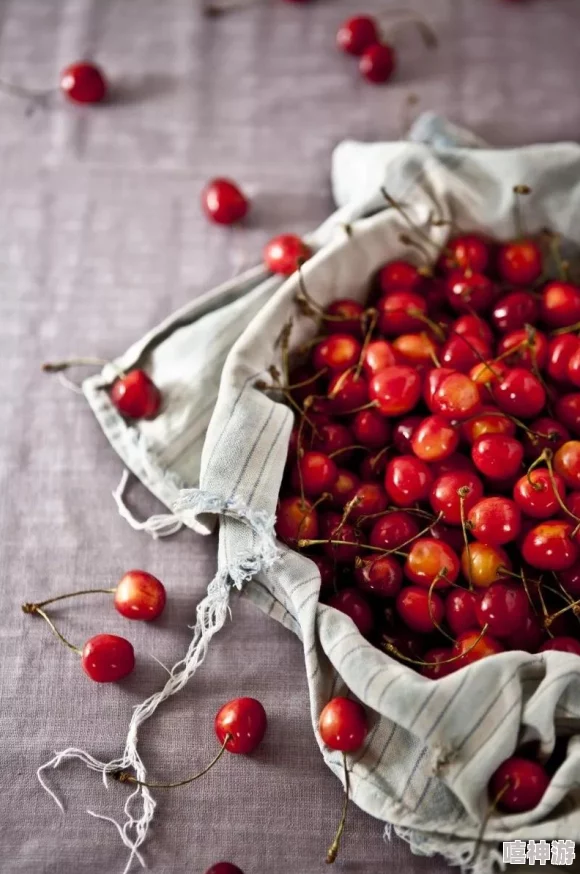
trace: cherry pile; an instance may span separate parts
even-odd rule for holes
[[[472,232],[454,237],[438,257],[420,267],[402,260],[387,262],[374,278],[366,307],[353,299],[336,300],[324,310],[310,295],[302,278],[297,302],[302,312],[318,320],[319,332],[284,375],[271,367],[272,382],[256,384],[284,399],[296,413],[276,519],[278,538],[315,561],[321,575],[321,600],[349,615],[365,638],[434,680],[478,660],[507,650],[580,652],[580,287],[569,280],[553,236],[519,238],[500,244]],[[553,262],[562,273],[559,279],[546,278]]]
[[[166,603],[166,591],[162,583],[152,575],[142,570],[131,570],[124,575],[114,589],[91,589],[74,592],[54,597],[38,603],[26,603],[21,606],[24,613],[39,616],[45,620],[55,635],[62,643],[81,657],[81,665],[87,676],[95,682],[103,683],[116,682],[132,672],[135,665],[135,657],[132,644],[126,639],[120,636],[109,634],[98,634],[90,638],[81,649],[70,643],[57,629],[45,610],[47,606],[73,597],[95,594],[114,594],[114,607],[126,619],[148,621],[156,619],[163,611]]]

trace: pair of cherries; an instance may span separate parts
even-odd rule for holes
[[[22,606],[24,612],[31,615],[37,615],[44,619],[61,642],[80,656],[82,668],[88,677],[95,682],[102,683],[116,682],[132,672],[135,665],[135,658],[133,646],[126,638],[111,634],[99,634],[90,638],[81,649],[73,645],[60,634],[44,608],[54,603],[73,597],[97,593],[114,594],[114,607],[124,617],[131,620],[152,621],[162,614],[166,601],[166,592],[162,583],[152,575],[142,570],[131,570],[125,574],[114,589],[101,589],[85,590],[55,597],[36,603],[27,603]]]

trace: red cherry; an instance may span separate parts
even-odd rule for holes
[[[555,451],[570,438],[570,434],[564,426],[555,420],[547,417],[542,417],[530,423],[530,429],[534,434],[526,433],[523,438],[524,449],[526,457],[535,460],[545,448],[550,448]]]
[[[330,422],[326,424],[317,425],[317,432],[313,437],[312,445],[314,449],[331,456],[334,453],[340,453],[340,459],[342,463],[350,457],[350,453],[342,451],[352,446],[355,441],[354,436],[348,427],[342,423],[334,422]]]
[[[400,565],[393,556],[385,555],[363,560],[361,564],[355,568],[355,578],[357,587],[363,592],[383,598],[391,598],[396,596],[401,589],[402,581],[402,571]]]
[[[546,284],[542,291],[540,305],[540,313],[542,321],[551,328],[559,328],[571,326],[580,320],[580,288],[572,283],[560,281],[554,281]]]
[[[351,471],[345,468],[339,468],[337,478],[334,484],[329,491],[332,505],[336,509],[343,509],[348,501],[353,498],[360,484],[359,478]]]
[[[204,874],[244,874],[239,867],[229,862],[218,862],[210,867]]]
[[[387,44],[376,43],[367,47],[363,52],[360,58],[359,69],[364,78],[374,84],[386,83],[392,76],[396,68],[397,59],[395,51],[393,47]]]
[[[522,325],[534,325],[538,318],[539,309],[535,298],[528,292],[521,290],[516,290],[502,297],[495,305],[491,314],[493,324],[497,331],[503,334],[520,329]]]
[[[107,82],[101,69],[93,63],[88,61],[79,61],[69,65],[62,71],[60,81],[60,89],[67,98],[73,102],[84,104],[91,104],[103,101],[107,92]]]
[[[337,36],[337,44],[340,50],[352,55],[359,56],[370,46],[379,41],[379,35],[375,21],[372,17],[364,15],[359,15],[350,18],[343,22],[338,31]]]
[[[336,415],[349,414],[367,403],[369,395],[369,388],[365,379],[352,371],[337,374],[331,379],[328,388],[328,398],[331,411]]]
[[[513,494],[514,500],[526,516],[536,519],[546,519],[556,514],[559,508],[559,504],[549,472],[543,468],[537,468],[520,478],[514,487]],[[554,480],[561,502],[565,499],[566,492],[563,479],[558,474],[554,474]]]
[[[455,452],[459,443],[459,432],[445,419],[439,416],[431,416],[424,419],[414,432],[411,442],[412,450],[417,457],[426,462],[438,461],[447,458]]]
[[[510,370],[501,382],[493,388],[493,396],[500,409],[510,414],[518,417],[531,418],[537,416],[544,407],[546,400],[546,394],[542,385],[535,375],[523,368],[515,368]]]
[[[418,534],[419,528],[415,520],[410,514],[403,511],[393,511],[377,520],[372,528],[369,539],[370,545],[387,550],[397,549]]]
[[[459,528],[439,522],[438,522],[431,525],[429,529],[429,534],[432,538],[445,544],[451,548],[456,555],[460,555],[464,547],[464,540],[462,531]]]
[[[554,457],[554,469],[560,476],[566,485],[573,489],[580,489],[580,440],[571,440],[564,443],[557,451]]]
[[[459,335],[455,334],[450,337],[441,349],[439,359],[444,366],[463,373],[468,373],[476,366],[481,366],[481,361],[490,358],[491,350],[488,344],[480,338],[467,335]]]
[[[573,654],[580,655],[580,642],[576,638],[561,636],[559,637],[554,637],[546,642],[539,648],[538,652],[555,651],[559,651]]]
[[[464,513],[466,517],[470,510],[483,497],[483,484],[477,475],[467,471],[457,471],[441,475],[434,482],[431,489],[429,499],[434,512],[441,514],[444,522],[451,525],[461,525],[461,501],[458,489],[470,489],[463,500]]]
[[[580,492],[576,492],[569,493],[565,499],[565,503],[569,510],[576,516],[580,516]]]
[[[506,644],[509,649],[526,651],[531,653],[536,652],[541,643],[544,639],[545,634],[542,626],[534,614],[529,610],[526,618],[521,626],[507,638]]]
[[[464,272],[459,269],[450,273],[446,281],[446,291],[448,301],[452,308],[459,312],[480,313],[484,312],[491,306],[496,294],[496,289],[492,281],[482,273]]]
[[[319,720],[319,732],[324,743],[333,749],[345,752],[354,752],[362,746],[367,734],[367,721],[365,711],[361,704],[346,697],[334,697],[322,710]]]
[[[403,365],[395,365],[384,369],[371,379],[369,385],[369,395],[371,400],[375,401],[378,409],[382,414],[388,417],[394,417],[404,415],[413,409],[421,396],[421,379],[418,373],[413,368]]]
[[[371,481],[360,484],[353,496],[357,503],[351,507],[349,518],[356,520],[361,520],[367,516],[376,516],[386,510],[388,503],[388,499],[385,491],[379,483]],[[364,522],[359,522],[360,526]]]
[[[490,247],[487,241],[475,234],[465,234],[449,240],[438,263],[439,268],[447,272],[457,269],[464,271],[484,272],[488,266],[490,259]]]
[[[315,451],[307,451],[298,461],[292,480],[293,487],[299,490],[301,484],[305,494],[309,497],[316,497],[330,490],[338,478],[338,470],[334,461],[323,453]]]
[[[509,479],[520,471],[523,458],[523,446],[516,438],[503,434],[486,434],[476,440],[471,449],[471,457],[477,469],[485,476],[493,480]]]
[[[422,675],[430,679],[437,680],[447,676],[455,670],[455,663],[451,660],[453,656],[452,649],[445,647],[435,647],[426,652],[423,659],[426,663],[421,667],[420,671]]]
[[[476,539],[483,543],[500,546],[516,539],[521,529],[521,514],[518,505],[510,499],[498,496],[481,498],[468,512],[468,520],[471,532]]]
[[[498,269],[502,279],[517,285],[526,285],[532,283],[541,276],[543,268],[541,249],[533,240],[528,239],[516,240],[501,246],[498,255]]]
[[[496,800],[497,807],[511,813],[519,813],[529,811],[537,807],[549,785],[549,778],[545,770],[539,763],[516,756],[512,756],[503,762],[492,776],[490,783],[490,796]]]
[[[110,395],[113,405],[125,416],[132,419],[152,418],[158,413],[161,403],[161,394],[149,376],[142,370],[136,369],[117,379],[113,384]]]
[[[356,442],[370,448],[382,448],[386,445],[390,436],[390,426],[387,420],[373,409],[361,410],[356,414],[351,424],[352,429]]]
[[[271,239],[265,247],[263,256],[266,268],[273,273],[289,276],[297,270],[301,262],[308,259],[312,253],[308,245],[298,236],[291,234],[283,234]]]
[[[548,359],[549,349],[548,339],[545,334],[536,330],[532,333],[526,328],[521,328],[513,331],[503,337],[497,348],[497,355],[503,355],[511,350],[513,352],[504,359],[510,367],[520,367],[528,369],[543,369]]]
[[[426,464],[418,458],[411,456],[400,456],[388,462],[385,475],[385,489],[392,500],[398,507],[412,507],[416,501],[425,500],[429,494],[433,479],[432,473]]]
[[[400,591],[396,599],[396,608],[400,617],[410,629],[419,633],[431,633],[442,623],[444,616],[444,606],[442,600],[438,594],[418,586],[408,586]]]
[[[571,537],[573,526],[567,522],[560,520],[546,520],[533,528],[526,534],[522,546],[522,555],[525,561],[533,567],[542,570],[560,571],[572,567],[578,559],[580,553],[578,547]]]
[[[327,556],[338,564],[350,564],[354,562],[360,550],[360,545],[366,543],[363,533],[348,523],[342,524],[340,515],[328,513],[321,521],[321,529],[324,526],[326,536],[330,542],[324,544],[324,551]]]
[[[348,333],[357,336],[362,335],[362,320],[364,313],[364,307],[357,301],[352,298],[334,300],[325,310],[325,315],[332,317],[324,319],[326,329],[329,334],[338,333]]]
[[[572,431],[575,435],[580,436],[580,393],[574,393],[565,395],[557,400],[555,406],[555,414],[560,423]]]
[[[379,450],[378,452],[369,454],[363,459],[360,465],[359,471],[360,477],[366,481],[379,480],[383,479],[387,461],[387,453],[383,450]]]
[[[424,416],[408,416],[397,422],[392,431],[392,440],[395,447],[400,454],[412,454],[412,438],[416,429],[424,420]]]
[[[496,582],[488,587],[476,605],[475,609],[479,624],[483,628],[487,625],[490,634],[500,639],[509,637],[523,627],[530,609],[529,602],[523,586],[502,582]]]
[[[439,384],[432,397],[432,401],[428,404],[432,412],[439,414],[447,419],[464,419],[474,415],[481,410],[482,405],[478,387],[467,375],[457,372],[452,372],[448,375],[445,375]]]
[[[491,635],[483,634],[480,638],[480,632],[473,630],[461,633],[452,648],[453,656],[458,658],[455,664],[457,669],[474,663],[486,657],[501,653],[504,649],[500,642],[496,640]]]
[[[249,203],[247,199],[235,183],[229,179],[217,178],[210,181],[203,191],[201,196],[203,208],[208,218],[218,224],[229,225],[239,221],[244,218],[248,211]]]
[[[490,346],[493,341],[493,334],[489,326],[485,320],[479,316],[474,314],[465,314],[458,317],[451,325],[451,333],[471,337],[477,337]]]
[[[360,592],[355,588],[346,588],[335,594],[329,599],[328,604],[351,618],[361,634],[365,637],[369,636],[373,629],[374,623],[373,613],[368,602]]]
[[[454,551],[444,542],[433,538],[424,537],[417,540],[412,544],[405,563],[404,574],[412,583],[429,589],[435,580],[439,578],[434,588],[439,589],[446,588],[457,580],[460,570],[460,562]]]
[[[453,473],[461,471],[469,472],[476,475],[475,467],[469,457],[457,452],[447,458],[430,464],[430,467],[434,477],[437,478],[447,473]]]
[[[378,327],[381,332],[388,336],[396,336],[403,334],[421,331],[425,324],[416,314],[426,316],[427,312],[427,305],[425,299],[417,293],[404,289],[403,290],[390,292],[378,302],[377,308],[379,313]]]
[[[267,717],[263,705],[257,700],[250,697],[241,697],[232,700],[223,705],[215,716],[214,729],[219,741],[223,745],[228,734],[232,736],[225,744],[225,748],[232,754],[248,754],[254,751],[262,741],[267,728]]]
[[[87,641],[83,647],[81,659],[82,668],[91,680],[101,683],[115,682],[125,677],[133,671],[135,664],[135,657],[133,647],[129,641],[116,635],[106,634],[98,634]]]
[[[386,340],[377,340],[369,343],[363,355],[363,370],[369,379],[376,374],[383,370],[396,364],[396,358],[392,347]]]
[[[162,583],[154,576],[144,571],[138,570],[131,570],[124,575],[117,585],[114,597],[114,606],[120,614],[130,619],[150,621],[158,617],[163,611],[166,601],[166,591]]]
[[[276,531],[279,538],[290,546],[296,546],[298,539],[316,539],[319,531],[318,514],[309,501],[293,495],[280,501],[277,514],[276,525]]]
[[[513,421],[504,414],[496,407],[492,405],[485,405],[477,415],[461,424],[461,434],[471,446],[479,437],[489,434],[506,434],[513,437],[516,433],[516,427]]]
[[[555,381],[564,383],[568,382],[571,375],[576,379],[578,368],[578,360],[577,353],[580,348],[580,338],[574,334],[565,334],[552,338],[549,343],[546,367],[546,371],[549,377]],[[574,364],[571,371],[569,369],[570,363],[574,358]]]
[[[453,588],[448,594],[445,601],[445,617],[448,624],[451,629],[457,636],[464,632],[477,628],[479,623],[476,614],[476,607],[478,599],[475,593],[467,589]]]
[[[335,373],[340,373],[356,365],[359,359],[361,351],[361,344],[356,338],[349,334],[336,333],[327,337],[314,348],[312,359],[314,367],[316,371],[326,368]]]
[[[387,294],[392,291],[406,289],[415,291],[423,284],[423,278],[416,267],[408,262],[403,260],[394,260],[384,265],[379,272],[378,277],[378,283],[383,293]]]

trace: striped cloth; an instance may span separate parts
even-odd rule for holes
[[[280,360],[276,339],[289,318],[293,319],[292,345],[312,337],[315,323],[298,314],[294,299],[298,288],[296,275],[283,283],[256,268],[173,315],[115,362],[116,367],[145,366],[164,396],[164,409],[155,420],[128,425],[117,415],[104,390],[116,373],[111,367],[85,382],[84,391],[108,438],[129,469],[188,526],[207,534],[220,519],[218,570],[266,612],[297,634],[303,643],[313,729],[327,765],[342,779],[342,755],[325,748],[317,732],[318,714],[331,696],[349,691],[367,706],[371,726],[366,745],[350,759],[352,800],[405,839],[418,854],[441,853],[451,862],[486,873],[500,860],[496,842],[520,838],[580,840],[580,735],[575,734],[580,718],[580,659],[555,651],[538,655],[510,652],[476,663],[437,682],[422,677],[367,643],[346,616],[318,602],[320,580],[313,562],[273,541],[273,522],[293,417],[289,409],[254,387],[257,379],[268,379],[267,368]],[[496,151],[431,114],[419,119],[408,142],[385,144],[341,143],[333,157],[333,186],[338,209],[309,239],[317,253],[303,268],[308,291],[322,306],[343,295],[363,299],[369,278],[382,263],[393,257],[416,257],[399,239],[409,229],[398,212],[387,208],[379,190],[382,185],[441,246],[449,232],[449,223],[432,228],[429,220],[434,214],[460,229],[487,230],[500,239],[514,235],[511,186],[524,182],[534,189],[525,204],[531,233],[547,226],[574,240],[580,215],[580,147],[568,144]],[[540,805],[533,812],[509,815],[491,814],[482,843],[478,841],[489,803],[486,787],[493,770],[523,742],[538,741],[544,758],[552,752],[556,734],[570,735],[568,751]]]

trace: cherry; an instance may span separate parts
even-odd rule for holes
[[[444,616],[444,604],[439,595],[434,592],[430,592],[424,588],[417,586],[407,586],[400,591],[396,599],[396,608],[400,617],[410,629],[419,633],[429,633],[435,630],[442,623]]]
[[[392,291],[379,301],[377,307],[379,314],[378,326],[380,331],[387,336],[397,336],[402,334],[421,331],[424,325],[420,315],[427,316],[427,305],[425,299],[418,293],[404,289],[399,291]]]
[[[481,435],[474,443],[471,449],[471,457],[478,471],[490,479],[495,480],[509,479],[520,471],[523,458],[523,446],[516,438],[505,434],[492,434]]]
[[[337,44],[340,50],[352,55],[359,56],[369,47],[379,42],[379,35],[375,20],[371,16],[359,15],[350,18],[343,22],[337,33]]]
[[[384,448],[373,454],[368,454],[361,462],[359,471],[361,478],[367,481],[383,479],[387,461],[387,455]]]
[[[328,604],[351,618],[361,634],[365,637],[369,636],[373,629],[374,623],[373,611],[364,596],[355,588],[346,588],[335,594],[329,599]]]
[[[519,367],[534,370],[544,367],[547,361],[549,352],[549,345],[547,337],[539,331],[522,328],[513,331],[505,335],[498,345],[497,350],[498,355],[504,355],[507,363],[512,367]]]
[[[386,368],[378,373],[369,382],[369,393],[370,399],[376,402],[377,409],[384,415],[388,417],[395,417],[403,415],[411,411],[417,403],[421,394],[421,379],[418,373],[413,368],[403,365],[394,365]]]
[[[387,465],[384,482],[387,493],[396,505],[402,507],[410,507],[417,501],[425,500],[429,494],[433,479],[432,473],[426,464],[420,459],[413,456],[400,456],[391,460]]]
[[[393,511],[376,521],[371,531],[369,538],[370,545],[387,550],[395,550],[418,535],[419,527],[412,515],[403,511]]]
[[[417,457],[426,462],[436,461],[447,458],[455,452],[459,443],[459,433],[447,420],[439,416],[431,416],[424,419],[414,432],[411,441],[412,450]]]
[[[447,473],[457,472],[462,471],[476,474],[476,470],[470,458],[458,452],[456,452],[447,458],[436,462],[432,462],[430,466],[433,475],[437,478]]]
[[[393,428],[392,435],[393,444],[400,454],[412,454],[412,438],[414,433],[417,428],[423,421],[425,417],[419,416],[409,416],[399,420]]]
[[[331,456],[335,453],[339,453],[341,462],[349,458],[351,453],[343,451],[352,446],[355,441],[354,436],[351,431],[346,425],[336,422],[331,422],[320,425],[317,425],[317,432],[313,437],[312,445],[314,449]]]
[[[316,371],[326,368],[335,373],[340,373],[356,365],[359,359],[361,351],[361,344],[356,338],[349,334],[337,333],[327,337],[314,348],[312,359]]]
[[[499,547],[476,542],[470,544],[469,549],[465,548],[462,553],[461,562],[463,574],[467,580],[470,580],[474,587],[485,589],[492,584],[505,578],[504,569],[510,570],[511,566],[508,555]]]
[[[357,443],[376,449],[384,447],[387,443],[390,436],[391,429],[388,421],[373,409],[368,409],[357,412],[351,424],[352,430]]]
[[[204,874],[244,874],[239,867],[229,862],[218,862],[210,867]]]
[[[490,792],[492,797],[497,799],[496,803],[498,808],[511,813],[520,813],[532,810],[539,804],[549,784],[549,778],[545,770],[539,763],[516,756],[512,756],[504,761],[498,768],[493,775],[490,782]]]
[[[543,450],[548,448],[555,452],[564,442],[570,439],[570,434],[564,426],[554,419],[546,417],[542,417],[530,423],[530,430],[532,433],[527,432],[523,438],[524,449],[526,457],[534,460],[540,455]]]
[[[555,414],[560,423],[575,434],[580,436],[580,393],[574,393],[565,395],[557,400],[555,407]]]
[[[364,352],[362,360],[363,364],[363,370],[369,379],[381,371],[396,364],[397,362],[392,346],[386,340],[377,340],[369,343]]]
[[[506,645],[513,650],[521,650],[527,652],[535,652],[544,639],[544,629],[532,611],[529,609],[527,615],[524,621],[515,632],[510,635],[506,640]]]
[[[483,498],[473,505],[468,514],[468,521],[471,532],[478,541],[491,545],[500,546],[516,539],[521,529],[521,514],[518,505],[513,501],[507,498],[493,496]]]
[[[319,719],[319,732],[324,743],[332,749],[344,752],[353,752],[359,749],[364,742],[368,731],[366,715],[365,711],[361,704],[346,697],[335,697],[328,702],[321,712]]]
[[[107,93],[107,82],[101,69],[95,64],[89,61],[78,61],[69,65],[62,71],[60,81],[60,88],[64,95],[72,102],[84,104],[93,104],[103,101]]]
[[[404,571],[405,576],[413,583],[429,589],[436,579],[434,589],[440,589],[446,588],[457,580],[460,569],[460,563],[456,554],[445,542],[432,538],[423,537],[414,541],[407,556]]]
[[[329,491],[331,498],[331,503],[334,508],[341,509],[353,498],[360,484],[360,480],[353,472],[346,468],[339,468],[336,481]]]
[[[316,539],[319,531],[318,515],[311,502],[296,496],[281,499],[278,508],[276,523],[276,531],[279,538],[290,546],[296,546],[299,539]]]
[[[522,239],[504,244],[499,248],[497,264],[501,278],[516,285],[526,285],[532,283],[540,277],[543,269],[542,256],[539,246],[532,239]]]
[[[571,326],[580,320],[580,288],[572,283],[560,281],[554,281],[546,284],[542,291],[540,303],[540,313],[542,321],[551,328],[559,328]]]
[[[546,394],[542,385],[535,375],[523,368],[515,368],[510,370],[501,382],[493,388],[493,396],[500,409],[512,415],[525,418],[532,418],[537,416],[544,407],[546,400]]]
[[[219,741],[231,754],[248,754],[254,751],[261,742],[267,729],[267,717],[263,705],[257,700],[251,697],[240,697],[230,701],[223,705],[215,716],[214,725],[215,732]]]
[[[440,522],[436,522],[429,527],[429,536],[435,540],[440,541],[450,547],[456,555],[460,555],[464,547],[464,539],[462,529]]]
[[[452,649],[445,647],[436,647],[427,651],[424,656],[424,660],[425,664],[422,666],[420,671],[422,675],[430,679],[437,680],[449,675],[456,669],[456,665],[452,660],[453,656]]]
[[[572,375],[576,378],[577,370],[577,353],[580,348],[580,338],[574,334],[562,334],[551,339],[548,348],[548,355],[546,365],[546,371],[549,377],[558,382],[567,383]],[[569,371],[570,362],[574,357],[574,366],[571,374]]]
[[[453,238],[448,241],[443,254],[439,260],[438,267],[446,272],[450,272],[456,269],[479,273],[485,271],[489,264],[490,258],[490,247],[488,242],[476,234],[465,234]]]
[[[565,503],[568,509],[572,512],[574,516],[580,517],[580,492],[573,492],[568,494],[565,500]]]
[[[428,367],[432,367],[433,361],[437,359],[438,350],[437,346],[425,331],[417,333],[402,334],[398,337],[394,339],[392,344],[397,358],[397,363],[410,365],[422,370]]]
[[[492,331],[486,321],[480,316],[473,314],[465,314],[460,316],[452,323],[451,327],[452,333],[473,338],[477,337],[490,346],[494,340]]]
[[[452,308],[459,312],[480,313],[484,312],[491,306],[496,294],[496,289],[492,281],[482,273],[466,272],[455,270],[448,275],[446,282],[447,299]]]
[[[355,502],[351,508],[349,515],[351,519],[360,520],[358,525],[362,525],[364,521],[364,517],[370,516],[374,517],[386,510],[388,503],[388,499],[385,491],[379,483],[371,481],[360,484],[353,496]]]
[[[530,293],[523,290],[516,290],[502,297],[495,305],[491,314],[491,319],[496,330],[503,334],[520,329],[522,325],[528,324],[533,325],[538,320],[539,309],[535,298]]]
[[[461,525],[461,499],[459,493],[460,488],[468,490],[463,499],[463,510],[466,518],[470,510],[483,497],[483,484],[477,475],[467,471],[457,471],[441,475],[434,482],[430,492],[429,499],[434,512],[440,514],[444,522],[451,525]]]
[[[476,607],[478,600],[477,594],[469,590],[458,588],[452,588],[445,599],[445,616],[447,623],[453,632],[457,635],[470,630],[477,628],[479,623],[476,614]]]
[[[378,283],[383,293],[387,294],[392,291],[406,289],[414,291],[419,289],[423,282],[423,278],[417,268],[408,262],[403,260],[393,260],[384,265],[379,272],[378,277]]]
[[[271,239],[265,247],[263,257],[266,268],[273,273],[289,276],[295,272],[303,261],[308,259],[312,253],[310,247],[298,236],[291,234],[283,234]]]
[[[383,598],[391,598],[396,596],[401,589],[402,581],[402,573],[400,565],[393,556],[386,555],[364,560],[355,568],[355,578],[357,587],[363,592]]]
[[[463,373],[469,373],[472,368],[479,365],[491,355],[491,349],[485,341],[478,337],[454,334],[443,346],[440,353],[440,361],[445,366]]]
[[[335,587],[335,571],[334,566],[331,560],[325,556],[319,555],[309,555],[308,558],[315,563],[320,575],[321,581],[321,592],[332,591]]]
[[[498,408],[491,405],[485,405],[479,414],[461,424],[461,435],[472,445],[479,437],[490,434],[505,434],[513,437],[516,433],[516,427],[512,419],[501,413]]]
[[[562,503],[566,493],[564,482],[561,476],[554,474],[553,479],[545,468],[536,468],[518,480],[513,491],[513,499],[527,517],[538,519],[546,519],[556,514],[560,505],[554,489],[554,483]]]
[[[125,573],[117,585],[114,598],[114,606],[120,614],[130,619],[149,621],[155,619],[163,612],[166,601],[166,591],[162,583],[154,576],[144,571],[138,570],[132,570]]]
[[[325,310],[325,316],[331,318],[324,318],[326,330],[329,334],[338,333],[348,333],[357,336],[362,335],[362,319],[365,311],[362,305],[357,301],[352,298],[334,300]]]
[[[210,220],[218,224],[227,225],[233,224],[244,218],[248,211],[249,203],[247,199],[235,183],[227,178],[217,178],[210,181],[203,190],[201,197],[203,209]]]
[[[580,554],[578,547],[571,537],[573,526],[565,521],[553,519],[543,521],[528,532],[524,538],[521,550],[524,560],[533,567],[542,570],[560,571],[572,567],[576,562]]]
[[[150,378],[143,370],[138,369],[132,371],[117,379],[113,384],[110,395],[113,404],[121,414],[131,419],[152,418],[158,413],[161,403],[161,395],[158,389]]]
[[[364,78],[374,84],[386,83],[392,76],[396,68],[397,59],[395,51],[393,47],[387,44],[382,44],[377,42],[367,47],[362,53],[360,58],[359,69]]]
[[[323,453],[315,451],[307,451],[298,459],[297,466],[292,477],[292,486],[299,491],[301,484],[305,494],[309,497],[317,497],[331,489],[338,477],[338,469],[334,461]]]
[[[330,408],[333,413],[338,415],[351,413],[367,403],[369,394],[369,387],[365,379],[352,370],[335,375],[328,385],[328,396]]]
[[[81,660],[82,668],[90,679],[96,682],[103,683],[115,682],[125,677],[133,671],[135,664],[135,657],[133,647],[129,641],[116,635],[108,634],[98,634],[87,641],[82,649]]]
[[[324,544],[324,550],[326,555],[338,564],[350,564],[354,562],[360,550],[360,545],[365,543],[365,536],[352,525],[347,523],[343,524],[341,517],[336,514],[327,514],[321,522],[321,527],[324,520],[324,530],[329,542]]]
[[[565,652],[577,655],[580,655],[580,641],[572,637],[561,636],[552,638],[543,644],[538,650],[538,652],[555,651]]]
[[[566,485],[574,489],[580,489],[580,440],[571,440],[564,443],[556,452],[554,458],[554,469],[560,476]]]
[[[465,419],[479,412],[482,405],[478,387],[469,377],[462,373],[452,371],[450,374],[444,376],[433,394],[429,407],[432,411],[448,419]]]
[[[486,657],[498,654],[504,651],[502,644],[490,635],[481,633],[474,630],[470,630],[460,634],[452,648],[453,657],[456,658],[456,669],[470,665]]]
[[[567,364],[566,373],[566,377],[569,382],[573,384],[576,388],[580,387],[580,345],[570,356]]]
[[[481,627],[487,626],[490,634],[500,639],[508,638],[523,627],[530,609],[530,605],[523,586],[504,582],[496,582],[488,587],[475,607],[476,616]]]

